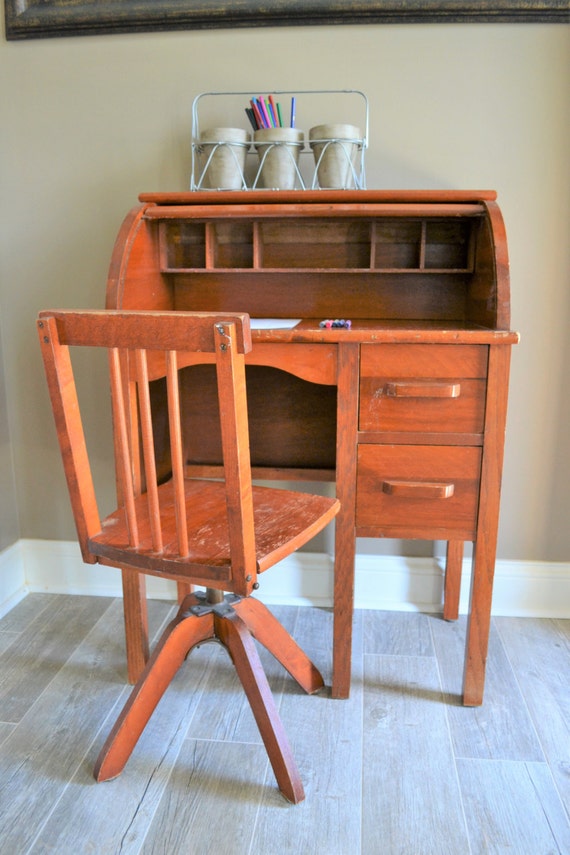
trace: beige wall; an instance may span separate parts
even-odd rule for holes
[[[18,540],[19,533],[16,492],[13,463],[13,449],[10,436],[6,394],[5,387],[5,374],[2,356],[2,341],[0,336],[0,552]]]
[[[69,539],[73,533],[34,332],[35,312],[48,306],[95,307],[103,305],[107,267],[116,231],[140,191],[187,189],[189,180],[190,107],[194,95],[208,90],[361,89],[369,95],[371,119],[367,167],[368,187],[496,188],[507,225],[511,260],[514,327],[522,332],[522,343],[514,351],[499,557],[564,562],[570,558],[570,418],[566,365],[570,357],[568,329],[570,325],[570,98],[570,28],[562,25],[380,25],[355,27],[288,28],[75,38],[0,44],[0,92],[2,96],[2,130],[0,134],[0,303],[4,370],[21,537]],[[2,454],[2,489],[12,470]]]

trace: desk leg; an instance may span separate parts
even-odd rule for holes
[[[502,466],[503,460],[510,354],[510,346],[490,346],[483,459],[481,473],[480,502],[474,551],[468,625],[467,630],[463,695],[463,703],[467,706],[477,706],[482,704],[491,616],[492,596],[496,554]]]
[[[354,602],[355,520],[357,456],[359,345],[355,343],[339,344],[338,357],[337,451],[336,470],[336,488],[341,507],[335,522],[334,618],[333,637],[333,663],[332,698],[348,698],[350,692],[353,612]]]
[[[449,541],[447,544],[445,578],[444,583],[444,592],[443,619],[450,621],[458,620],[463,556],[464,554],[464,541]]]
[[[131,684],[136,683],[145,667],[149,656],[148,621],[146,595],[146,581],[144,576],[129,569],[123,568],[122,572],[124,617],[125,627],[128,680]]]

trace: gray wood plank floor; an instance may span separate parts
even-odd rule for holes
[[[570,621],[499,618],[493,620],[485,700],[482,709],[462,708],[460,697],[465,620],[450,625],[434,615],[365,611],[355,615],[352,692],[349,701],[332,700],[327,690],[314,697],[305,696],[267,653],[262,658],[305,784],[306,802],[290,807],[278,793],[255,723],[226,653],[211,643],[193,651],[161,702],[120,778],[98,786],[91,776],[96,755],[130,689],[126,684],[121,602],[115,599],[31,594],[0,621],[0,855],[102,853],[220,855],[420,855],[502,853],[525,855],[570,854]],[[318,665],[330,684],[332,617],[324,609],[280,607],[274,611]],[[150,624],[155,637],[173,613],[172,603],[150,602]]]

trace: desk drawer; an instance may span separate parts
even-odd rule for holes
[[[481,449],[476,447],[451,446],[360,445],[358,451],[356,524],[362,536],[423,537],[430,539],[456,537],[469,540],[473,538],[476,526],[481,459]]]
[[[429,345],[363,345],[361,351],[361,366],[359,428],[363,431],[481,434],[483,430],[488,348],[483,345]]]

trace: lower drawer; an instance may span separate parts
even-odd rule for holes
[[[474,539],[477,519],[481,458],[481,449],[477,447],[450,446],[360,445],[358,451],[356,518],[357,533],[361,536],[376,536],[436,539]]]

